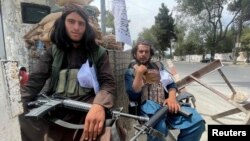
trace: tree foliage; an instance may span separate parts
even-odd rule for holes
[[[247,61],[245,62],[250,62],[249,60],[250,52],[250,27],[246,28],[243,32],[243,34],[241,39],[242,45],[241,50],[246,52],[247,54],[246,58],[247,56]]]
[[[159,7],[159,12],[158,14],[155,18],[155,25],[151,28],[153,28],[153,33],[155,36],[160,49],[159,51],[163,53],[163,52],[167,50],[167,48],[170,48],[170,56],[172,56],[171,41],[172,39],[176,39],[176,36],[174,30],[175,25],[174,24],[174,20],[172,16],[173,15],[169,13],[169,9],[162,3],[160,9]]]
[[[249,21],[250,19],[250,1],[248,0],[235,0],[231,2],[228,7],[228,10],[232,12],[240,11],[240,14],[237,16],[235,22],[234,20],[234,24],[236,31],[236,41],[237,43],[241,42],[241,38],[243,26],[243,24],[245,21]],[[235,48],[233,52],[233,56],[234,60],[233,63],[236,64],[237,53],[238,51],[236,47]]]
[[[113,14],[109,11],[106,11],[106,21],[105,19],[106,24],[105,22],[106,27],[113,29],[112,30],[112,32],[111,30],[112,34],[115,34],[114,18]]]
[[[152,26],[150,29],[146,28],[143,28],[143,30],[140,34],[139,32],[139,37],[149,41],[153,43],[154,45],[157,44],[157,41],[153,34],[152,30]]]
[[[242,45],[249,48],[250,46],[250,27],[248,27],[244,29],[243,34],[241,39],[242,43]]]
[[[226,36],[229,27],[234,20],[238,14],[240,10],[239,9],[234,12],[232,17],[227,24],[224,23],[223,14],[224,10],[225,11],[224,7],[227,5],[230,0],[176,0],[178,4],[178,9],[179,11],[194,17],[198,18],[203,27],[208,30],[203,30],[205,36],[206,34],[206,39],[207,43],[205,44],[209,45],[209,49],[211,54],[212,59],[213,59],[216,52],[216,48],[218,48],[219,44]]]
[[[240,10],[240,13],[238,17],[237,18],[238,21],[239,17],[241,18],[243,22],[245,21],[249,21],[250,19],[250,1],[248,0],[235,0],[231,2],[230,2],[228,6],[228,10],[232,12],[236,12]]]
[[[177,19],[177,23],[175,27],[176,37],[177,39],[175,44],[174,45],[174,50],[175,48],[174,55],[179,56],[184,56],[185,54],[185,49],[183,43],[184,45],[184,40],[186,28],[185,23],[182,23],[184,22],[178,20],[178,17]]]

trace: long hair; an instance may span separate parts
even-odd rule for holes
[[[141,45],[146,45],[150,47],[150,55],[149,62],[154,54],[153,44],[149,41],[141,39],[139,40],[138,40],[136,44],[132,49],[131,54],[134,60],[135,59],[136,61],[136,54],[138,50],[138,46]]]
[[[60,49],[65,50],[63,51],[68,50],[66,49],[73,46],[73,45],[72,41],[67,33],[65,25],[66,16],[73,12],[75,12],[79,14],[84,20],[86,24],[86,29],[84,33],[82,38],[79,43],[81,44],[80,47],[82,50],[91,51],[95,50],[98,47],[95,41],[95,33],[94,31],[90,25],[88,19],[89,18],[83,8],[78,5],[72,4],[67,4],[69,5],[65,5],[65,7],[63,11],[62,16],[56,20],[54,24],[52,29],[50,38],[52,42],[53,43]]]

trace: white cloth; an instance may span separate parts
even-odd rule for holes
[[[91,68],[87,59],[86,63],[83,64],[80,69],[77,75],[78,81],[81,87],[90,88],[94,88],[95,94],[97,94],[100,88],[99,83],[98,84],[95,68],[93,64]]]
[[[161,70],[160,73],[160,79],[161,77],[160,82],[162,83],[162,87],[163,86],[165,91],[168,92],[168,89],[167,91],[166,86],[174,82],[174,80],[172,78],[171,74],[169,73],[165,70]]]

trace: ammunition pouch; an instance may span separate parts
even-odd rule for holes
[[[92,91],[93,91],[93,88],[84,88],[80,86],[77,78],[77,74],[79,70],[80,69],[64,69],[59,72],[59,79],[57,84],[56,93],[57,94],[58,94],[65,97],[69,97],[82,96],[86,95]]]

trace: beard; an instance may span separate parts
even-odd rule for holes
[[[150,60],[150,59],[146,61],[143,61],[143,62],[137,59],[136,58],[136,63],[140,65],[143,64],[141,65],[145,65],[149,64]]]

